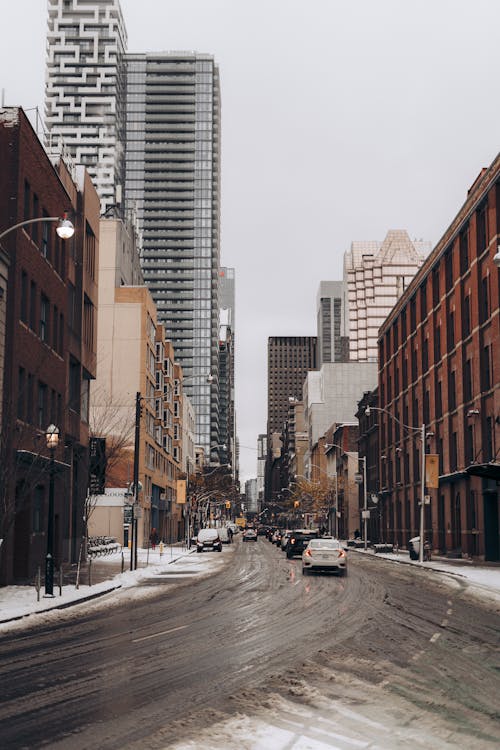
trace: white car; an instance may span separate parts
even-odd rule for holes
[[[335,571],[343,575],[347,574],[347,555],[345,550],[339,541],[333,538],[319,538],[310,540],[302,555],[302,573],[306,575],[312,570]]]

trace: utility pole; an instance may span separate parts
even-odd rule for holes
[[[139,483],[139,472],[140,430],[141,408],[141,394],[137,391],[136,396],[135,427],[134,456],[133,476],[134,496],[132,523],[131,527],[132,531],[130,565],[130,570],[137,570],[137,531],[138,529],[137,518]]]

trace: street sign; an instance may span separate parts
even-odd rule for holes
[[[131,505],[125,505],[123,508],[123,520],[124,524],[131,524],[133,519],[133,506]]]
[[[354,476],[354,480],[356,484],[362,484],[363,482],[363,475],[359,473],[356,473]]]
[[[362,518],[363,520],[371,518],[370,517],[370,510],[363,510],[362,513]]]

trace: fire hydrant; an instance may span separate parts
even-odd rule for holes
[[[159,546],[160,558],[162,557],[164,549],[164,546],[163,541],[160,541]]]

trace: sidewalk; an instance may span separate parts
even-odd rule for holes
[[[58,575],[54,575],[54,597],[44,598],[43,583],[38,601],[35,585],[6,586],[0,589],[0,625],[25,619],[30,615],[65,608],[77,603],[90,600],[117,589],[134,586],[143,579],[163,575],[180,560],[195,551],[193,547],[189,550],[184,546],[164,546],[163,554],[158,547],[154,550],[138,549],[138,569],[130,572],[130,551],[125,548],[121,551],[107,556],[96,558],[82,565],[80,572],[79,589],[76,588],[77,569],[75,565],[64,572],[62,595],[59,594],[59,582]],[[206,561],[196,559],[197,564],[193,566],[193,572],[202,572],[206,565]]]
[[[408,551],[402,551],[391,553],[377,553],[371,548],[366,549],[349,547],[349,553],[353,552],[375,558],[390,560],[398,564],[409,565],[436,572],[445,573],[453,577],[462,579],[468,584],[473,587],[476,593],[500,599],[500,563],[478,563],[465,559],[450,559],[434,555],[431,561],[422,563],[410,559]]]

